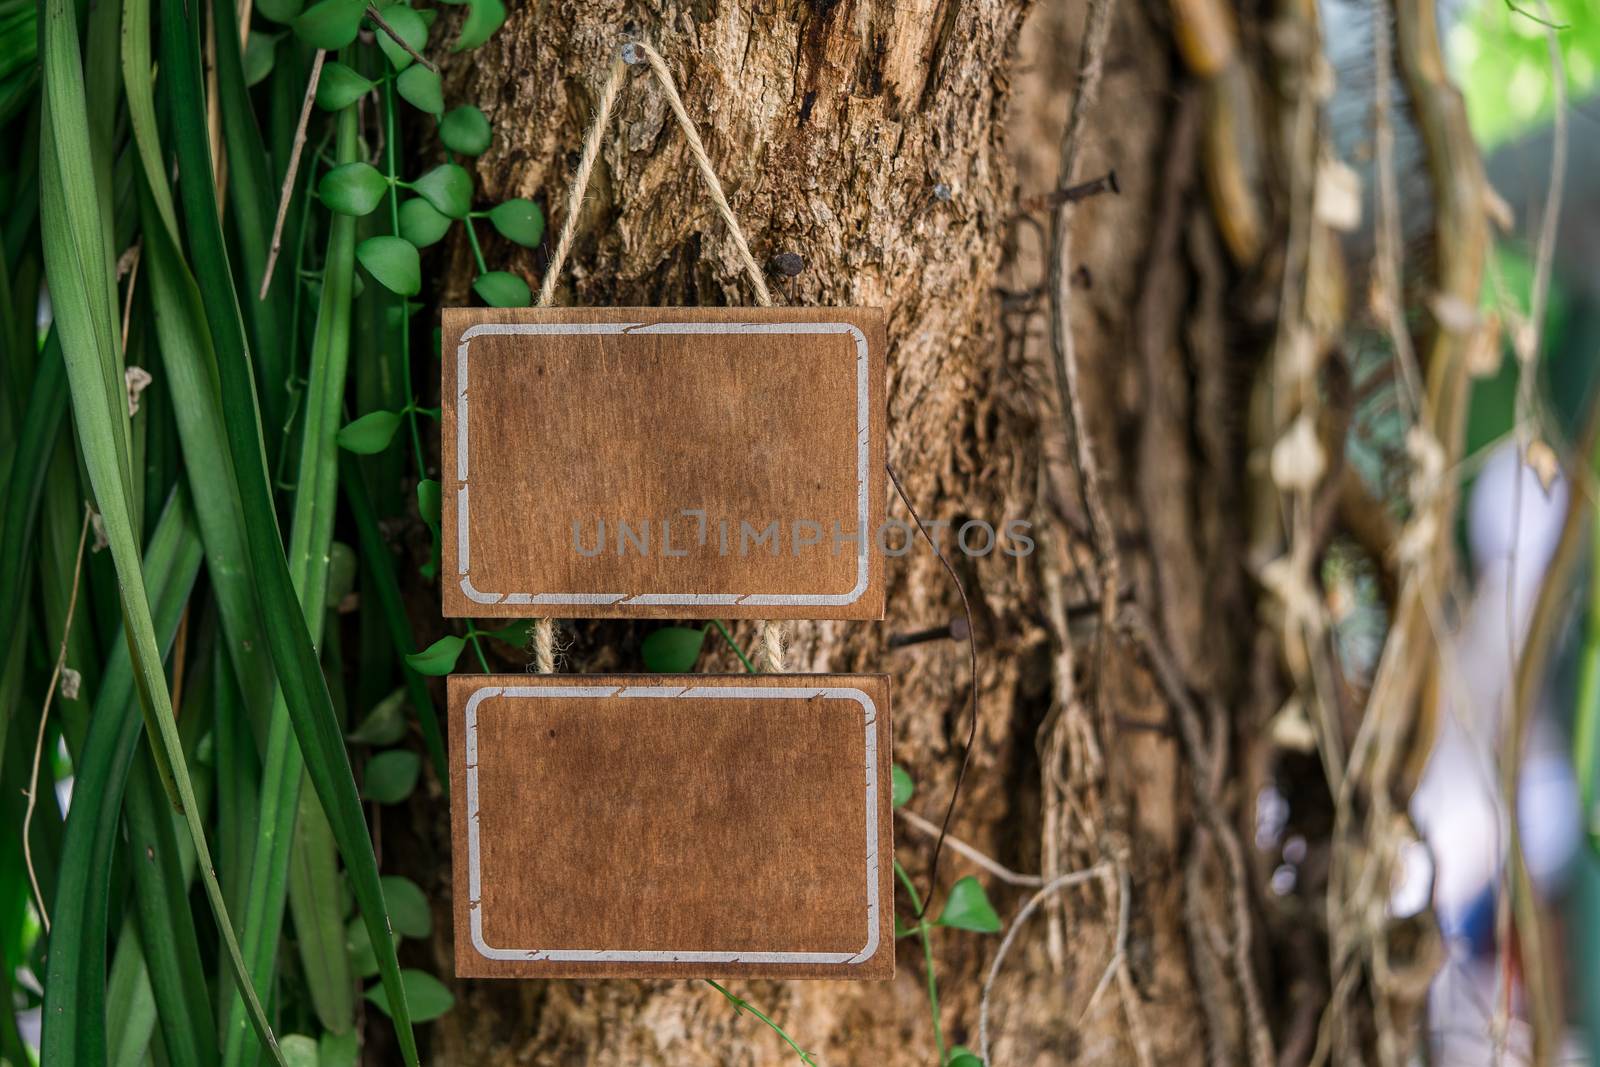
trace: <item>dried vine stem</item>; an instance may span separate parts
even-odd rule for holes
[[[1079,479],[1090,520],[1098,563],[1103,624],[1108,631],[1114,622],[1120,577],[1120,560],[1114,531],[1103,497],[1094,449],[1086,429],[1079,379],[1079,370],[1070,318],[1071,290],[1071,239],[1075,202],[1064,199],[1052,212],[1049,275],[1051,349],[1061,414],[1066,427],[1072,461]],[[1102,80],[1114,0],[1090,0],[1085,21],[1085,33],[1077,74],[1077,87],[1062,140],[1058,188],[1070,187],[1077,179],[1083,135]]]
[[[1535,1062],[1551,1062],[1562,1044],[1559,978],[1546,946],[1541,915],[1522,845],[1519,798],[1522,758],[1528,727],[1532,721],[1551,646],[1588,524],[1591,504],[1578,488],[1595,445],[1600,405],[1591,411],[1572,461],[1568,507],[1558,543],[1541,586],[1520,658],[1516,654],[1516,619],[1509,615],[1514,610],[1515,548],[1521,528],[1519,499],[1513,506],[1513,565],[1508,572],[1508,635],[1512,651],[1513,684],[1500,747],[1502,801],[1506,805],[1507,853],[1496,928],[1502,951],[1509,945],[1513,916],[1523,959]],[[1532,425],[1538,362],[1567,163],[1566,74],[1554,27],[1545,22],[1555,104],[1551,166],[1536,251],[1528,327],[1516,344],[1519,377],[1517,403],[1518,469],[1514,485],[1520,496],[1527,434]],[[1548,16],[1548,2],[1541,0],[1540,9]]]
[[[51,923],[33,862],[30,839],[31,826],[36,805],[40,767],[51,706],[62,677],[79,592],[84,550],[93,512],[86,504],[76,552],[72,584],[58,652],[42,709],[33,753],[25,814],[21,830],[22,848],[26,868],[40,918],[46,933],[50,933]]]
[[[954,584],[960,597],[967,626],[967,641],[969,654],[970,698],[969,728],[962,758],[935,844],[929,868],[928,887],[916,915],[919,921],[933,899],[941,854],[969,766],[976,738],[978,711],[978,670],[977,641],[970,604],[962,580],[929,532],[908,496],[894,467],[886,461],[885,468],[900,499],[911,515],[920,533]]]
[[[289,204],[297,181],[298,171],[306,140],[307,126],[325,62],[326,52],[319,48],[314,55],[312,67],[295,131],[289,163],[281,190],[268,254],[258,295],[258,301],[265,301],[270,287],[281,246],[283,229]]]
[[[1347,767],[1335,787],[1334,863],[1329,874],[1330,978],[1334,992],[1318,1043],[1318,1058],[1350,1043],[1341,1013],[1363,958],[1371,970],[1380,1055],[1386,1063],[1403,1062],[1405,1042],[1390,1016],[1391,1000],[1415,999],[1416,991],[1390,965],[1386,923],[1371,918],[1380,915],[1403,832],[1393,793],[1406,743],[1426,744],[1436,699],[1425,678],[1439,645],[1435,622],[1453,564],[1449,530],[1457,493],[1453,471],[1461,455],[1468,379],[1467,355],[1481,326],[1472,321],[1487,257],[1489,192],[1459,92],[1448,82],[1438,35],[1434,0],[1393,0],[1398,63],[1425,151],[1435,205],[1432,313],[1416,346],[1423,386],[1408,444],[1414,468],[1410,488],[1412,512],[1399,537],[1396,593],[1388,632]],[[1379,204],[1384,248],[1398,247],[1397,214]],[[1367,805],[1358,833],[1354,810],[1359,796]],[[1403,356],[1410,338],[1394,342]],[[1402,324],[1392,318],[1384,325],[1397,332]],[[1380,174],[1380,197],[1387,194]]]
[[[1011,869],[954,835],[945,834],[945,844],[952,851],[964,857],[1005,883],[1025,887],[1039,888],[1046,884],[1045,879],[1037,875],[1024,874]],[[927,836],[937,839],[941,832],[939,826],[905,808],[897,808],[894,814],[908,825]]]
[[[1001,967],[1021,929],[1039,906],[1061,890],[1097,879],[1114,870],[1110,864],[1104,863],[1082,870],[1070,872],[1057,877],[1042,886],[1028,901],[1012,921],[991,964],[982,990],[979,1019],[980,1031],[979,1047],[982,1060],[987,1064],[994,1063],[991,1058],[988,1023],[992,989]],[[1117,939],[1114,949],[1114,959],[1123,955],[1126,931],[1119,923]]]
[[[1084,418],[1075,341],[1071,324],[1071,240],[1076,201],[1063,197],[1054,204],[1050,224],[1046,288],[1049,298],[1050,350],[1059,411],[1065,431],[1068,456],[1077,476],[1089,516],[1100,584],[1101,610],[1101,646],[1114,614],[1120,571],[1115,534],[1101,491],[1099,470]],[[1041,773],[1046,802],[1042,847],[1046,878],[1053,878],[1061,872],[1063,830],[1061,816],[1069,802],[1064,764],[1076,741],[1098,747],[1076,691],[1074,652],[1066,621],[1058,567],[1071,551],[1062,545],[1051,551],[1055,538],[1041,528],[1046,550],[1041,556],[1042,581],[1046,591],[1056,651],[1052,671],[1055,696],[1051,712],[1041,731]],[[1074,92],[1060,149],[1057,189],[1071,188],[1077,181],[1084,134],[1102,82],[1114,0],[1089,0]],[[1063,923],[1059,907],[1049,912],[1047,942],[1052,965],[1060,972],[1065,960]]]
[[[1223,805],[1215,776],[1206,772],[1212,761],[1201,714],[1190,696],[1177,667],[1161,643],[1153,626],[1139,607],[1129,604],[1122,609],[1118,625],[1140,648],[1171,709],[1182,746],[1192,767],[1192,783],[1201,825],[1219,851],[1228,876],[1233,929],[1228,954],[1243,1008],[1251,1063],[1255,1067],[1271,1067],[1276,1061],[1262,993],[1254,973],[1251,947],[1253,936],[1249,876],[1244,847]]]

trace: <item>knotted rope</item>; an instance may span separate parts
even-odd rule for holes
[[[563,221],[538,293],[536,307],[550,307],[556,285],[569,254],[577,220],[607,126],[623,86],[628,67],[643,64],[653,73],[684,135],[714,208],[726,225],[761,306],[770,308],[774,302],[742,229],[727,200],[694,122],[689,116],[674,79],[660,54],[645,42],[631,42],[623,46],[609,70],[601,91],[595,116],[584,140],[582,152],[568,192]],[[764,672],[783,671],[783,625],[775,621],[760,621],[756,665]],[[553,673],[557,662],[553,619],[535,618],[532,642],[537,672]]]

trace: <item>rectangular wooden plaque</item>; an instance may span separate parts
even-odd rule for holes
[[[894,973],[889,681],[882,675],[518,675],[449,677],[456,972],[459,977],[739,977],[885,979]]]
[[[550,615],[588,617],[881,619],[884,605],[882,560],[874,541],[884,515],[885,405],[883,319],[878,308],[725,308],[447,309],[442,313],[442,504],[443,612],[450,617]]]

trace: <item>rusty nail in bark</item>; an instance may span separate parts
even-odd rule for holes
[[[931,628],[900,634],[894,634],[889,637],[887,645],[891,648],[900,648],[937,640],[966,640],[971,634],[965,618],[957,617],[945,626]]]
[[[1120,188],[1114,168],[1099,178],[1065,188],[1059,194],[1062,202],[1074,202],[1107,192],[1120,195]]]

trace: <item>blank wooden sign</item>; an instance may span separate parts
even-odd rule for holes
[[[882,315],[878,309],[454,309],[443,311],[442,434],[443,605],[446,616],[715,617],[882,619],[882,559],[874,546],[884,509],[884,350]]]
[[[484,675],[449,678],[456,968],[462,977],[662,977],[891,978],[894,971],[889,695],[885,676],[763,675],[536,676]]]

